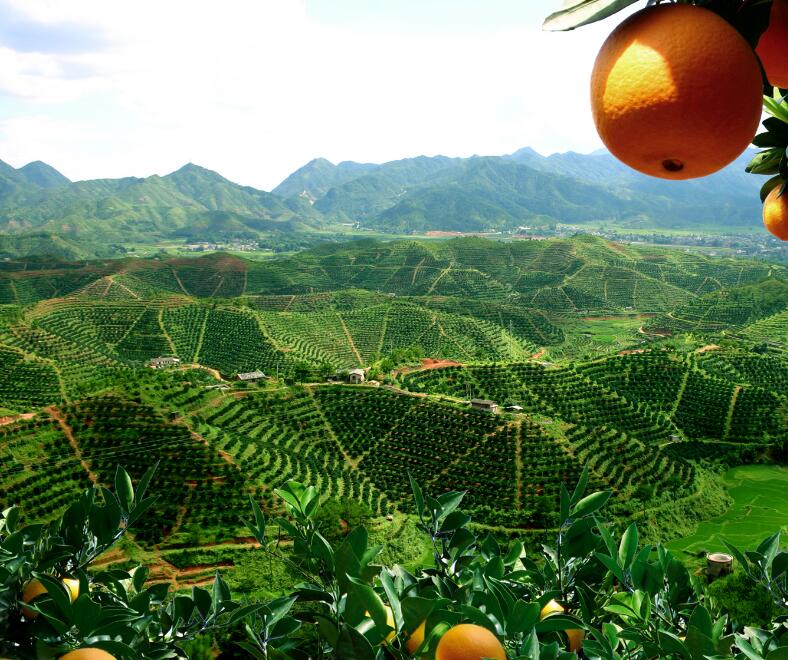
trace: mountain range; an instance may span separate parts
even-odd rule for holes
[[[752,153],[746,153],[721,172],[700,180],[678,182],[655,179],[634,172],[603,151],[587,155],[570,152],[545,157],[526,147],[507,156],[458,158],[422,156],[378,164],[345,161],[335,165],[319,157],[293,173],[270,192],[237,184],[212,171],[191,163],[166,176],[133,177],[72,182],[48,164],[37,161],[16,169],[0,160],[0,256],[18,256],[42,249],[66,257],[109,256],[118,244],[176,239],[211,241],[268,238],[272,240],[329,233],[339,225],[351,223],[381,232],[418,233],[433,230],[460,232],[510,231],[522,226],[598,223],[624,228],[665,229],[751,228],[760,226],[759,178],[743,172]]]

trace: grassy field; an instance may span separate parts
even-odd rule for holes
[[[633,314],[622,316],[585,317],[579,320],[573,319],[562,326],[567,340],[562,345],[554,348],[550,351],[550,355],[557,358],[575,358],[579,356],[595,357],[600,354],[609,354],[619,350],[632,349],[637,349],[644,336],[638,334],[638,328],[647,323],[649,318]]]
[[[723,515],[700,524],[696,532],[691,536],[667,543],[669,550],[694,553],[704,550],[712,551],[725,550],[722,538],[742,549],[754,549],[761,540],[778,530],[788,528],[788,500],[785,496],[788,488],[788,471],[785,467],[756,465],[733,468],[723,476],[734,502],[733,506]]]

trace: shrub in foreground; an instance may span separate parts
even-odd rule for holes
[[[779,533],[767,538],[752,552],[729,547],[745,576],[770,598],[777,614],[761,629],[740,626],[705,589],[705,585],[663,546],[640,545],[634,523],[618,538],[600,515],[611,493],[585,494],[589,474],[585,470],[572,494],[562,486],[555,544],[530,557],[519,540],[504,546],[490,534],[480,533],[460,507],[465,494],[453,491],[433,498],[410,480],[420,529],[432,544],[432,562],[417,571],[377,564],[382,547],[370,545],[366,529],[360,525],[332,544],[321,530],[320,497],[315,489],[292,481],[278,492],[287,514],[272,521],[279,530],[275,540],[267,535],[271,525],[252,499],[253,520],[246,523],[261,545],[260,552],[283,563],[301,581],[284,595],[269,602],[242,606],[232,600],[228,586],[218,575],[211,590],[194,587],[189,594],[169,595],[167,584],[146,585],[147,570],[90,569],[92,562],[115,543],[154,503],[143,495],[152,470],[141,479],[135,492],[126,472],[118,468],[114,492],[97,488],[87,491],[56,522],[20,527],[18,509],[7,509],[0,518],[0,654],[14,659],[60,657],[79,649],[78,657],[151,658],[185,657],[186,641],[225,626],[242,627],[247,637],[236,644],[250,658],[341,658],[364,660],[417,657],[445,660],[479,660],[483,657],[564,659],[585,658],[644,660],[648,658],[770,660],[788,657],[788,553],[781,551]],[[24,599],[37,579],[37,597]]]

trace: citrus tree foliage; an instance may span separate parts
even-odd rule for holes
[[[771,116],[764,121],[763,125],[766,130],[755,137],[753,141],[754,145],[763,149],[753,159],[747,167],[747,172],[766,175],[774,175],[761,187],[761,196],[762,202],[774,187],[781,185],[783,194],[788,184],[788,96],[783,95],[781,91],[775,88],[772,96],[764,96],[764,108]]]
[[[584,637],[580,658],[783,658],[788,654],[788,625],[785,617],[778,618],[768,630],[742,629],[707,597],[699,580],[663,546],[639,545],[636,525],[632,525],[618,538],[599,514],[611,492],[584,493],[589,479],[586,469],[573,493],[561,488],[559,526],[554,547],[545,546],[539,556],[527,556],[519,540],[504,546],[490,534],[478,534],[460,507],[464,493],[451,492],[433,498],[410,480],[420,528],[431,540],[433,562],[417,572],[375,564],[382,547],[370,545],[366,529],[357,527],[338,545],[329,544],[315,523],[319,500],[317,490],[292,481],[276,493],[286,502],[288,516],[274,521],[293,542],[293,552],[285,557],[266,533],[266,519],[253,501],[254,522],[247,523],[264,550],[289,562],[304,578],[290,596],[246,626],[250,640],[243,645],[256,658],[268,658],[272,643],[284,652],[283,633],[296,633],[300,626],[312,628],[316,635],[295,634],[305,641],[299,649],[291,638],[287,643],[291,657],[390,658],[433,657],[441,636],[456,623],[472,623],[489,629],[504,643],[510,658],[575,658],[571,640]],[[788,553],[779,551],[779,534],[766,539],[757,550],[744,553],[732,549],[749,575],[764,585],[784,609]],[[562,605],[554,613],[543,617],[543,608],[554,600]]]
[[[260,551],[286,563],[301,579],[290,592],[270,602],[243,606],[233,601],[226,583],[217,576],[211,591],[194,587],[189,594],[169,595],[167,585],[146,586],[146,569],[127,571],[89,566],[108,549],[154,504],[143,494],[152,474],[151,469],[134,489],[125,471],[117,469],[114,492],[99,487],[87,491],[56,520],[49,524],[20,526],[18,509],[7,509],[0,518],[0,653],[18,659],[56,657],[73,648],[98,647],[121,659],[183,657],[180,643],[223,625],[242,624],[247,637],[237,642],[247,655],[256,658],[340,658],[370,660],[434,657],[443,634],[458,623],[473,624],[490,630],[505,647],[509,658],[571,659],[576,657],[643,660],[650,658],[771,660],[788,657],[788,553],[781,550],[779,533],[766,539],[753,551],[731,549],[746,574],[769,593],[781,614],[765,629],[743,628],[718,607],[697,578],[663,546],[640,545],[634,523],[619,536],[600,514],[612,494],[607,491],[586,494],[589,472],[584,470],[572,494],[562,485],[555,543],[532,556],[518,540],[505,543],[471,525],[470,516],[461,509],[464,493],[452,491],[434,498],[410,479],[419,528],[430,540],[432,560],[416,571],[378,564],[382,546],[372,545],[365,527],[357,527],[336,543],[329,542],[320,529],[320,498],[316,488],[291,481],[277,491],[286,514],[268,522],[255,499],[251,499],[253,518],[245,522],[261,546]],[[47,590],[33,601],[23,595],[32,580],[39,580]],[[61,581],[67,578],[80,582],[76,598]]]
[[[57,657],[75,648],[100,648],[119,658],[166,658],[184,655],[177,644],[220,625],[234,623],[256,610],[258,606],[241,607],[232,600],[228,586],[217,574],[211,591],[195,587],[190,594],[169,595],[169,584],[146,585],[148,570],[142,566],[130,571],[91,568],[91,563],[110,548],[153,506],[155,498],[143,496],[156,467],[148,470],[137,485],[136,492],[126,471],[117,468],[114,492],[98,487],[87,490],[57,519],[47,524],[20,525],[20,510],[14,506],[0,513],[0,655],[20,659]],[[46,591],[30,602],[24,602],[27,587],[37,580]],[[75,593],[63,580],[79,585]]]

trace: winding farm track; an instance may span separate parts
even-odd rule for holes
[[[81,449],[71,428],[66,421],[62,413],[58,408],[52,406],[44,409],[58,424],[61,430],[69,442],[76,456],[92,483],[97,484],[99,483],[98,477],[92,470],[87,462],[82,455]]]
[[[515,505],[515,509],[520,512],[522,508],[522,436],[522,421],[521,419],[516,422],[517,429],[515,436],[515,464],[516,482]]]
[[[364,363],[362,358],[356,347],[352,337],[346,324],[339,312],[336,312],[336,315],[340,323],[349,345],[357,360],[360,367],[364,367]]]
[[[178,355],[177,350],[171,337],[167,331],[163,319],[164,307],[161,307],[158,312],[157,317],[158,323],[161,331],[173,355]]]
[[[722,437],[723,442],[729,438],[734,411],[739,394],[742,389],[740,385],[735,385],[734,390],[726,416]]]

